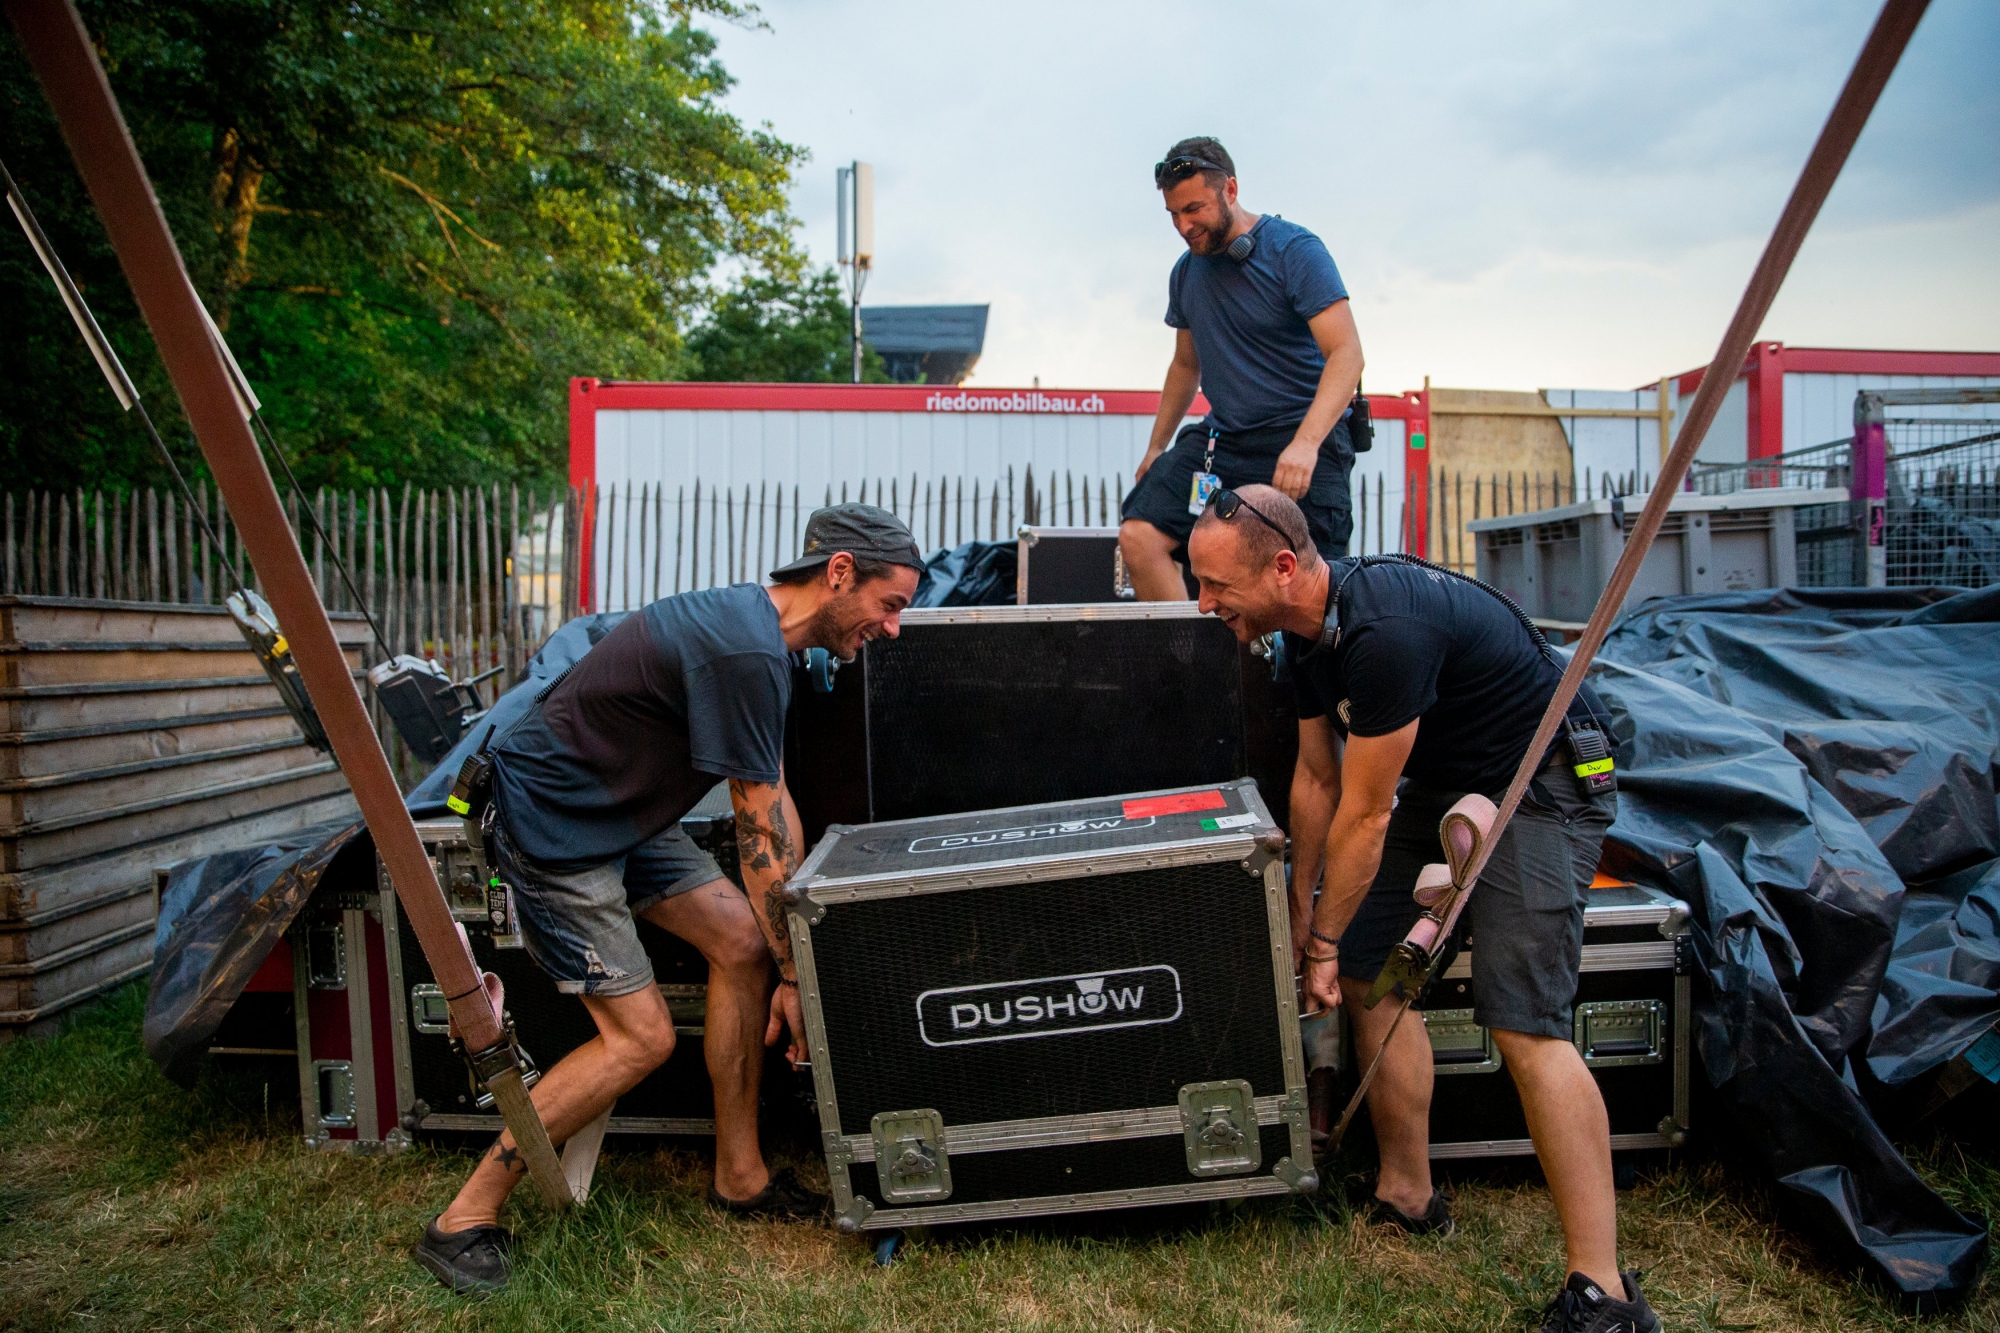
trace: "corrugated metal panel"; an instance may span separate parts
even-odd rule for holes
[[[1571,447],[1575,483],[1598,495],[1597,479],[1609,476],[1615,479],[1637,473],[1640,479],[1657,472],[1663,454],[1656,420],[1637,418],[1564,418],[1560,421]],[[1618,390],[1544,390],[1546,401],[1559,410],[1564,407],[1599,409],[1656,410],[1659,390],[1622,391]]]
[[[1406,421],[1399,419],[1378,417],[1373,421],[1374,443],[1372,450],[1357,455],[1350,477],[1355,533],[1348,550],[1355,554],[1374,554],[1401,549],[1402,508],[1405,495]]]
[[[865,479],[900,477],[1004,478],[1010,465],[1020,476],[1031,464],[1039,476],[1067,472],[1094,477],[1130,476],[1147,443],[1153,418],[1134,414],[959,414],[892,412],[618,410],[597,412],[596,479],[601,485],[638,483],[692,488],[696,481],[731,488],[781,481],[815,498]]]
[[[2000,377],[1925,375],[1902,375],[1788,372],[1784,376],[1784,450],[1789,451],[1851,437],[1855,395],[1863,389],[1979,387],[2000,384]],[[1894,416],[1940,419],[1972,419],[1987,414],[1990,409],[1977,405],[1896,408]]]

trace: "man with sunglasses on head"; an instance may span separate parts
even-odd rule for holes
[[[1217,616],[1243,641],[1280,634],[1298,702],[1300,751],[1291,792],[1292,944],[1311,1001],[1346,1007],[1362,1068],[1389,1042],[1367,1100],[1380,1154],[1374,1217],[1413,1233],[1450,1234],[1451,1214],[1430,1178],[1427,1138],[1434,1058],[1422,1022],[1405,1021],[1388,1037],[1396,1006],[1364,1003],[1372,984],[1421,913],[1411,894],[1422,866],[1442,859],[1438,831],[1442,816],[1469,791],[1498,800],[1514,775],[1561,677],[1562,668],[1512,606],[1490,590],[1441,569],[1384,558],[1323,560],[1308,537],[1308,518],[1288,497],[1266,485],[1217,492],[1190,534],[1187,548],[1203,611]],[[1470,948],[1475,1022],[1490,1032],[1510,1072],[1563,1229],[1570,1279],[1544,1312],[1543,1333],[1658,1333],[1660,1326],[1631,1275],[1617,1267],[1615,1195],[1607,1113],[1597,1086],[1572,1040],[1586,892],[1614,812],[1609,780],[1581,775],[1567,745],[1560,740],[1543,760],[1461,916]],[[1579,727],[1596,728],[1604,710],[1586,685],[1570,714]]]
[[[1219,488],[1266,482],[1294,500],[1306,515],[1312,542],[1327,560],[1345,554],[1352,526],[1348,479],[1354,456],[1347,420],[1364,366],[1346,287],[1324,245],[1311,231],[1274,215],[1259,216],[1240,207],[1234,161],[1218,141],[1201,136],[1179,141],[1153,171],[1167,210],[1187,247],[1170,274],[1166,323],[1177,331],[1152,436],[1121,510],[1120,548],[1131,585],[1142,600],[1185,600],[1187,590],[1179,568],[1189,534],[1209,495]],[[1181,426],[1199,390],[1211,406],[1206,420]]]

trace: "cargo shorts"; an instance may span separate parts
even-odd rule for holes
[[[712,857],[689,839],[677,822],[615,861],[578,870],[557,870],[529,858],[515,846],[501,817],[488,822],[488,843],[496,872],[513,891],[521,933],[528,953],[563,993],[607,997],[636,993],[654,982],[653,968],[637,932],[634,917],[654,905],[726,877]]]
[[[1192,479],[1207,457],[1208,437],[1203,423],[1191,423],[1181,428],[1172,445],[1159,457],[1122,501],[1120,518],[1146,521],[1173,540],[1177,550],[1184,548],[1198,517],[1188,512]],[[1353,528],[1348,478],[1354,457],[1349,441],[1348,422],[1343,418],[1322,444],[1308,492],[1300,502],[1311,539],[1324,559],[1331,561],[1346,555]],[[1289,427],[1266,442],[1276,447],[1246,454],[1226,439],[1219,441],[1214,457],[1214,471],[1226,488],[1269,483],[1275,471],[1278,454],[1289,440]]]
[[[1568,1040],[1573,1037],[1573,1008],[1580,969],[1585,897],[1598,863],[1603,839],[1615,815],[1615,797],[1590,797],[1569,768],[1557,762],[1541,770],[1503,834],[1460,920],[1461,945],[1470,951],[1475,1020],[1480,1026]],[[1411,895],[1421,867],[1445,860],[1437,831],[1444,814],[1464,793],[1439,791],[1404,782],[1390,820],[1378,874],[1340,942],[1340,973],[1359,982],[1372,981],[1422,912]]]

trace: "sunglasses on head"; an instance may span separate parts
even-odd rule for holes
[[[1180,156],[1156,164],[1154,170],[1156,188],[1164,188],[1169,184],[1176,184],[1198,174],[1211,171],[1220,172],[1226,176],[1232,173],[1218,164],[1196,157]]]
[[[1287,550],[1295,550],[1294,538],[1233,490],[1218,490],[1210,500],[1210,506],[1218,518],[1225,521],[1232,520],[1240,510],[1248,512],[1283,539]]]

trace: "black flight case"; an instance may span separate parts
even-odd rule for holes
[[[787,890],[821,1125],[839,1226],[850,1231],[1311,1191],[1316,1187],[1288,932],[1282,838],[1252,780],[829,829]]]
[[[1680,1147],[1690,1127],[1691,981],[1693,966],[1690,908],[1683,902],[1650,887],[1612,883],[1588,890],[1573,1039],[1597,1082],[1607,1107],[1614,1152]],[[1430,1154],[1433,1159],[1528,1155],[1534,1151],[1511,1077],[1490,1034],[1474,1022],[1471,958],[1479,943],[1474,936],[1432,990],[1422,1014],[1435,1058]]]

